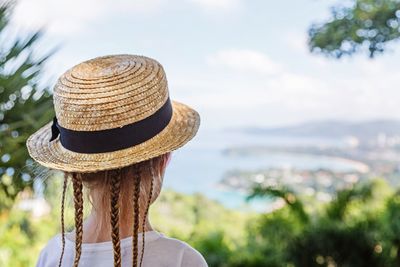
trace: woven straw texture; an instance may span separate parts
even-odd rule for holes
[[[55,111],[59,124],[65,128],[78,131],[95,131],[116,128],[142,120],[155,113],[167,100],[169,96],[166,76],[162,66],[155,60],[144,56],[126,55],[115,55],[92,59],[75,66],[61,76],[55,86],[53,98]],[[27,139],[27,146],[30,156],[39,163],[49,168],[72,172],[91,172],[122,167],[146,160],[174,150],[182,146],[194,137],[199,127],[200,121],[199,114],[188,106],[172,100],[173,113],[171,121],[158,135],[136,146],[112,152],[88,154],[75,152],[68,150],[62,146],[58,138],[50,142],[52,121],[48,123]]]

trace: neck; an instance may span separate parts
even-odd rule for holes
[[[83,226],[83,243],[94,243],[110,241],[111,239],[111,231],[110,222],[106,220],[103,216],[93,211],[85,220]],[[120,239],[126,238],[132,236],[133,232],[133,214],[130,216],[120,216]],[[153,230],[148,217],[147,216],[145,223],[145,231],[149,231]],[[143,218],[139,218],[139,233],[143,231]]]

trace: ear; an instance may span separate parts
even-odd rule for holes
[[[158,161],[159,167],[159,171],[161,176],[162,176],[171,159],[171,152],[169,152],[160,156]]]
[[[164,167],[168,166],[168,165],[170,162],[172,153],[171,152],[167,152],[169,153],[164,154]]]

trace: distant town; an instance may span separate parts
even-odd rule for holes
[[[336,190],[350,187],[356,183],[379,177],[384,178],[394,186],[400,186],[400,122],[386,120],[360,123],[330,122],[309,123],[293,127],[273,129],[252,129],[254,134],[260,134],[267,138],[274,135],[321,137],[333,138],[343,141],[338,145],[277,146],[255,146],[226,148],[223,152],[225,156],[243,156],[272,155],[276,153],[283,153],[326,157],[350,162],[354,168],[347,170],[340,171],[327,168],[307,169],[302,169],[287,167],[282,168],[274,167],[256,170],[231,170],[227,172],[219,184],[227,189],[248,192],[256,184],[267,186],[285,185],[301,195],[313,196],[322,201],[329,201]],[[335,130],[329,131],[329,127]]]

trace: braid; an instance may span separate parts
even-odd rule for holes
[[[135,171],[135,179],[134,204],[134,215],[133,236],[133,267],[137,267],[138,257],[138,240],[139,220],[139,211],[140,213],[139,205],[140,185],[140,178],[141,180],[139,166],[136,166]]]
[[[61,267],[62,261],[64,255],[65,245],[65,231],[64,214],[65,198],[67,183],[68,175],[65,171],[64,175],[64,179],[62,193],[61,212],[61,232],[62,244],[62,248],[58,266]]]
[[[142,248],[140,262],[140,267],[142,266],[143,259],[144,255],[145,245],[145,232],[146,220],[148,215],[149,209],[151,203],[153,192],[154,177],[153,160],[150,160],[150,161],[151,181],[149,194],[146,209],[143,217],[142,228]]]
[[[72,176],[74,196],[75,216],[75,226],[76,230],[75,239],[75,254],[74,267],[78,266],[81,254],[81,250],[83,233],[83,207],[82,180],[82,176],[78,173],[74,173]]]
[[[121,253],[120,244],[119,221],[119,212],[120,208],[119,203],[119,199],[121,183],[121,169],[111,170],[110,189],[111,194],[110,197],[110,212],[111,232],[111,236],[113,245],[114,255],[114,267],[121,267]]]

